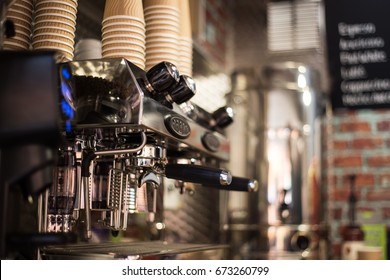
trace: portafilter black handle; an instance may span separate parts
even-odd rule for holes
[[[233,176],[230,184],[226,186],[222,186],[217,184],[206,184],[203,186],[208,187],[217,188],[217,189],[229,191],[253,192],[255,192],[258,190],[259,185],[257,180]]]
[[[167,164],[165,167],[165,176],[168,178],[179,180],[186,182],[190,182],[199,184],[221,186],[221,187],[226,186],[230,184],[232,179],[230,172],[222,169],[201,166],[197,165],[187,164]]]

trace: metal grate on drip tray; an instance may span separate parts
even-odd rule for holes
[[[214,244],[182,244],[184,243],[169,244],[165,242],[157,241],[151,242],[120,242],[92,243],[72,244],[64,246],[50,246],[42,249],[42,258],[47,260],[54,259],[61,260],[70,259],[141,259],[144,257],[159,257],[176,255],[186,253],[211,250],[226,249],[228,245]]]

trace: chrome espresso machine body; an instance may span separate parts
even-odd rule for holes
[[[208,113],[189,101],[195,93],[195,84],[191,77],[180,75],[175,66],[168,62],[162,62],[146,72],[124,59],[104,59],[101,60],[76,61],[59,64],[59,76],[62,99],[61,106],[64,142],[58,150],[58,158],[52,185],[43,197],[39,211],[41,220],[39,224],[41,232],[58,233],[76,232],[83,245],[73,244],[62,246],[44,246],[41,250],[42,258],[94,258],[140,256],[139,252],[131,252],[131,243],[121,246],[121,253],[113,254],[110,242],[97,244],[98,248],[90,249],[93,238],[93,229],[96,224],[110,231],[114,235],[126,230],[133,214],[142,213],[148,223],[160,222],[159,229],[164,228],[162,213],[162,190],[164,177],[176,180],[181,192],[186,186],[184,182],[188,182],[218,189],[251,192],[257,190],[257,181],[233,176],[227,170],[220,168],[220,164],[229,160],[229,140],[222,134],[223,129],[233,121],[233,116],[230,108],[221,108],[213,113]],[[199,246],[190,246],[184,250],[200,250]],[[170,250],[163,251],[176,252],[183,251],[183,247]]]

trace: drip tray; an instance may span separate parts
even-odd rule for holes
[[[42,259],[51,260],[68,260],[85,259],[89,260],[100,259],[106,260],[115,259],[140,259],[154,257],[160,258],[172,256],[180,254],[190,253],[204,251],[224,249],[228,248],[228,245],[214,244],[182,244],[184,243],[169,244],[165,242],[157,241],[150,241],[146,242],[117,242],[95,243],[84,243],[72,244],[64,246],[49,246],[42,249]]]

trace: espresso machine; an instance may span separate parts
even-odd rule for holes
[[[146,72],[124,58],[75,61],[58,64],[59,112],[59,132],[61,140],[56,146],[52,176],[53,183],[40,194],[36,208],[38,236],[71,236],[75,238],[63,238],[56,242],[39,242],[37,258],[52,259],[137,259],[205,250],[212,248],[226,248],[226,244],[167,244],[163,239],[163,235],[139,231],[135,238],[126,238],[119,242],[112,242],[112,239],[128,230],[128,225],[134,225],[139,219],[156,229],[164,231],[163,204],[164,179],[174,180],[178,192],[185,194],[186,190],[195,186],[227,191],[256,192],[259,185],[256,180],[233,176],[230,171],[220,167],[229,160],[230,143],[222,131],[234,120],[231,108],[223,107],[210,114],[189,100],[197,93],[194,81],[190,76],[180,75],[176,66],[168,62],[161,62]],[[109,237],[99,238],[101,231],[109,232]]]

